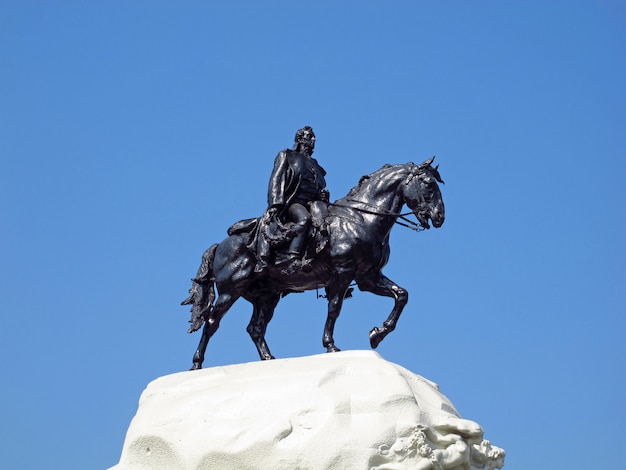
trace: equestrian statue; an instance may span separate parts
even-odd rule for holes
[[[398,223],[417,230],[430,229],[429,220],[435,228],[441,227],[445,218],[444,204],[438,183],[443,183],[433,157],[422,163],[388,164],[361,179],[346,196],[330,204],[324,176],[326,172],[312,156],[315,140],[314,130],[307,126],[297,131],[293,149],[282,150],[276,157],[268,189],[268,208],[261,217],[239,221],[228,229],[228,237],[205,250],[188,298],[181,303],[191,307],[190,333],[203,327],[201,339],[193,358],[193,369],[201,369],[208,343],[219,327],[220,321],[233,304],[242,297],[253,304],[252,318],[247,328],[262,360],[274,359],[265,340],[265,332],[280,298],[290,293],[324,288],[329,308],[321,342],[328,352],[340,351],[333,338],[334,326],[345,298],[351,295],[353,281],[360,290],[395,299],[394,307],[382,327],[374,327],[369,334],[371,348],[375,348],[393,330],[408,299],[408,292],[381,273],[390,255],[389,236],[394,223]],[[405,217],[411,214],[416,217],[417,223]],[[406,204],[410,212],[401,213]]]

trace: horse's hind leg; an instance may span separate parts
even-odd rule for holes
[[[327,352],[338,352],[341,350],[334,344],[334,328],[342,307],[346,292],[349,286],[349,277],[347,282],[342,282],[339,278],[329,284],[326,290],[328,301],[328,311],[327,318],[324,329],[323,340],[323,345],[327,350]]]
[[[267,298],[255,299],[253,303],[254,307],[253,314],[249,324],[247,330],[257,348],[259,355],[262,360],[274,359],[265,340],[265,333],[268,324],[271,320],[280,297],[278,294]]]
[[[219,327],[219,323],[225,314],[239,297],[239,295],[235,296],[228,293],[224,293],[219,295],[213,308],[205,322],[200,341],[197,349],[193,357],[193,365],[191,370],[201,369],[202,367],[207,346],[210,339]]]
[[[386,336],[395,329],[398,320],[408,300],[408,292],[403,288],[396,284],[381,273],[375,281],[362,281],[358,283],[359,290],[368,291],[381,296],[392,297],[395,301],[393,309],[381,328],[375,327],[370,331],[370,346],[375,349]]]

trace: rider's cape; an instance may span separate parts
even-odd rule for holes
[[[237,222],[228,228],[227,232],[229,236],[237,234],[245,237],[245,241],[247,246],[255,252],[258,245],[265,243],[272,247],[279,246],[288,242],[295,236],[295,233],[281,222],[275,214],[271,215],[267,212],[261,217],[246,219]]]

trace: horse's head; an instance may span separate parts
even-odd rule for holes
[[[430,228],[428,221],[430,219],[434,227],[438,228],[442,226],[445,218],[445,208],[438,182],[444,184],[438,171],[438,165],[433,167],[432,164],[434,157],[418,165],[409,162],[411,170],[410,174],[403,186],[403,196],[406,203],[416,216],[422,226],[427,229]]]

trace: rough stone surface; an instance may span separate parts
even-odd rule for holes
[[[138,410],[128,430],[120,461],[112,470],[226,470],[363,469],[367,470],[438,469],[461,470],[502,468],[505,452],[483,440],[483,431],[477,423],[462,419],[450,401],[441,394],[437,385],[369,351],[348,351],[339,353],[226,366],[164,376],[150,383],[141,396]]]

